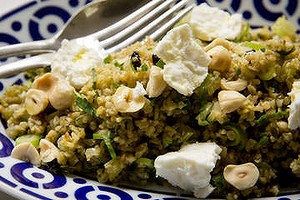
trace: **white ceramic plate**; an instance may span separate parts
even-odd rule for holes
[[[160,200],[169,200],[192,199],[184,195],[181,195],[172,190],[165,192],[160,192],[157,188],[152,189],[136,190],[125,188],[119,188],[107,185],[103,185],[97,182],[80,177],[74,176],[56,175],[44,170],[35,167],[30,164],[11,158],[10,154],[13,147],[13,141],[8,138],[5,133],[5,122],[0,124],[0,190],[11,195],[16,198],[21,199],[98,199],[143,200],[147,199]],[[56,31],[60,29],[70,16],[79,8],[89,2],[89,0],[70,0],[66,1],[56,0],[34,0],[18,1],[14,0],[10,3],[4,3],[8,0],[0,0],[2,10],[0,13],[0,46],[4,45],[47,38],[51,37]],[[284,14],[298,27],[300,23],[300,2],[293,0],[285,1],[275,0],[263,1],[255,0],[251,1],[233,0],[207,0],[209,4],[225,9],[231,12],[240,12],[252,25],[257,26],[266,24],[269,25],[278,17]],[[0,94],[7,87],[13,84],[20,84],[27,80],[23,75],[19,75],[0,80]],[[300,199],[300,193],[296,194],[267,199],[285,200],[294,199]],[[12,58],[7,60],[1,60],[2,63],[12,61]],[[19,2],[17,6],[13,3]],[[204,1],[197,1],[200,3]]]

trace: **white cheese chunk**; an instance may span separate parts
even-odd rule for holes
[[[288,127],[293,130],[299,128],[300,126],[300,81],[295,81],[293,84],[291,92],[287,94],[291,97],[291,103],[289,106],[290,111],[289,112],[288,123]]]
[[[76,41],[63,40],[61,48],[57,52],[51,64],[51,71],[55,74],[64,78],[69,81],[71,85],[77,89],[79,89],[85,85],[92,77],[92,69],[98,67],[96,66],[102,65],[102,59],[97,51],[93,48],[78,44]]]
[[[76,43],[81,46],[83,46],[87,48],[91,49],[95,52],[93,53],[97,53],[99,57],[101,57],[103,59],[108,56],[108,52],[102,47],[99,40],[98,39],[94,39],[86,37],[87,38],[80,38],[76,39]]]
[[[213,143],[193,143],[195,144],[190,144],[183,147],[177,152],[170,152],[163,155],[159,156],[155,159],[154,164],[156,171],[156,175],[164,178],[170,183],[175,186],[177,186],[187,191],[192,191],[197,198],[205,198],[212,192],[214,188],[210,185],[210,181],[211,177],[210,173],[214,168],[218,159],[220,158],[221,148],[217,144]]]
[[[208,66],[211,59],[197,42],[194,40],[190,26],[186,24],[184,24],[173,29],[169,31],[161,41],[157,45],[154,51],[156,55],[162,59],[166,64],[162,72],[163,74],[163,78],[168,85],[176,90],[180,93],[186,96],[191,95],[194,89],[200,86],[203,81],[207,75],[208,71]]]
[[[191,12],[191,17],[189,22],[192,28],[194,35],[201,40],[210,41],[216,38],[224,38],[232,40],[239,35],[242,29],[242,18],[241,14],[233,14],[231,15],[227,12],[220,9],[216,7],[211,7],[205,3],[203,3],[194,8]]]

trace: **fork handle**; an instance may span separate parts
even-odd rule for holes
[[[21,43],[10,45],[8,45],[0,47],[0,58],[6,58],[16,56],[22,56],[30,54],[36,54],[47,53],[52,52],[56,50],[55,40],[49,39],[45,40]]]
[[[50,65],[52,61],[55,54],[53,53],[46,53],[44,54],[38,55],[23,59],[11,63],[5,64],[0,66],[0,78],[4,78],[28,70],[40,67],[45,67]]]

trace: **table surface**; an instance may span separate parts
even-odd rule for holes
[[[17,199],[7,194],[2,191],[0,191],[0,199],[3,200],[17,200]]]

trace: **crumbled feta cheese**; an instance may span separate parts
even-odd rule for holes
[[[102,64],[102,60],[98,52],[94,49],[81,45],[74,41],[63,40],[61,48],[57,52],[51,64],[52,73],[62,77],[69,81],[72,86],[78,89],[84,86],[92,76],[92,69]]]
[[[288,123],[288,127],[293,130],[298,128],[299,126],[300,128],[300,81],[295,81],[293,84],[291,92],[287,94],[291,97],[291,103],[289,106],[290,111],[289,112]]]
[[[210,181],[211,177],[210,173],[213,169],[217,161],[220,157],[221,149],[217,144],[213,143],[193,143],[195,144],[190,144],[183,147],[177,152],[170,152],[163,155],[159,156],[155,159],[154,164],[156,171],[156,175],[164,178],[170,183],[175,186],[177,186],[187,191],[192,191],[197,198],[205,198],[212,192],[214,188],[210,185]]]
[[[191,12],[191,17],[189,23],[191,25],[194,35],[198,38],[206,41],[210,41],[216,38],[224,38],[232,40],[238,35],[239,35],[242,29],[242,18],[241,14],[233,14],[231,15],[227,12],[220,9],[216,7],[211,7],[205,3],[203,3],[194,8]]]
[[[99,41],[100,40],[90,38],[86,37],[88,38],[80,38],[76,39],[76,41],[78,44],[87,48],[95,50],[98,54],[100,58],[101,57],[103,59],[108,56],[108,52],[102,47]]]
[[[166,35],[157,45],[154,51],[156,55],[160,57],[166,64],[162,72],[163,74],[163,78],[167,84],[176,90],[180,93],[187,96],[192,94],[194,89],[201,85],[201,84],[207,75],[208,71],[208,66],[211,59],[197,42],[194,40],[190,26],[185,24],[172,29]]]

